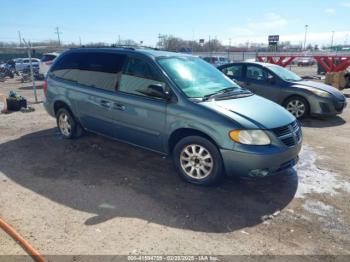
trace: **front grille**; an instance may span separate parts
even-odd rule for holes
[[[278,128],[272,129],[273,133],[288,147],[292,147],[299,143],[302,137],[301,127],[300,126],[297,120],[291,123],[291,124],[284,126]]]
[[[323,113],[330,113],[331,110],[330,109],[328,105],[329,104],[323,103],[321,101],[320,106],[321,108]]]
[[[339,102],[335,104],[335,110],[338,112],[342,112],[345,106],[345,102]]]

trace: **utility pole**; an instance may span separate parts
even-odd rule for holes
[[[228,60],[230,60],[230,55],[231,47],[231,43],[232,39],[230,38],[229,37],[229,41],[228,54]]]
[[[306,45],[307,35],[308,27],[310,26],[306,25],[305,24],[305,28],[304,43],[304,48],[302,49],[306,50]]]
[[[36,88],[34,74],[32,63],[32,57],[31,55],[32,49],[30,41],[28,43],[23,39],[24,44],[27,46],[27,53],[29,58],[30,68],[31,77],[32,85],[33,90],[35,99],[35,103],[38,103],[37,91]]]
[[[212,57],[211,46],[211,38],[209,35],[209,40],[208,45],[209,49],[210,57]]]
[[[57,27],[56,26],[55,31],[56,29],[55,34],[57,34],[58,40],[58,45],[61,46],[61,42],[60,37],[61,32],[59,31],[59,27]]]
[[[195,39],[195,33],[193,28],[192,31],[192,36],[191,49],[191,53],[193,56],[193,50]]]
[[[334,37],[335,31],[332,31],[331,44],[331,50],[333,47]]]
[[[158,36],[158,48],[162,49],[163,48],[164,48],[162,40],[164,39],[162,35],[159,33]]]
[[[19,45],[21,48],[22,44],[22,40],[21,33],[22,32],[18,31],[19,41]]]
[[[81,36],[80,38],[79,36],[79,45],[82,46]]]

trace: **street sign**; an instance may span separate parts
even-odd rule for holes
[[[279,35],[270,35],[269,37],[268,35],[268,40],[269,44],[275,44],[279,42]]]

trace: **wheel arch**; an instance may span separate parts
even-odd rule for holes
[[[284,99],[282,103],[283,106],[285,106],[287,101],[292,98],[301,98],[305,100],[306,101],[309,108],[310,110],[310,103],[307,98],[307,97],[304,96],[299,94],[291,94],[286,97]]]
[[[64,108],[68,110],[73,115],[74,115],[72,111],[71,105],[64,100],[62,99],[60,99],[56,100],[53,104],[53,108],[55,116],[60,108]]]
[[[167,150],[168,154],[172,154],[174,148],[177,143],[182,139],[189,136],[199,136],[209,140],[211,142],[219,149],[219,147],[215,140],[204,132],[197,129],[191,128],[179,128],[175,130],[174,130],[169,137],[167,146]]]

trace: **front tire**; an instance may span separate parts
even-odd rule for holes
[[[60,108],[57,112],[56,117],[57,125],[60,132],[64,138],[69,139],[77,138],[81,136],[83,131],[80,125],[75,119],[70,111],[65,108]]]
[[[307,101],[302,97],[298,96],[294,96],[286,100],[284,104],[285,109],[298,119],[302,119],[308,115],[309,111],[309,105]]]
[[[209,186],[218,183],[222,179],[224,172],[223,163],[220,152],[214,144],[209,140],[199,136],[190,136],[182,139],[177,143],[173,151],[173,158],[176,170],[182,178],[191,183],[201,185]]]

